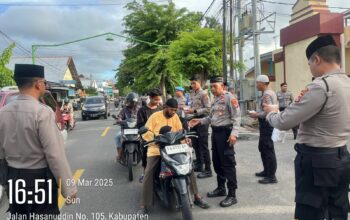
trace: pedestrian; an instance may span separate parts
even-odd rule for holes
[[[350,162],[349,153],[346,146],[350,136],[350,104],[349,100],[350,88],[350,79],[341,71],[341,52],[334,41],[332,36],[323,36],[316,39],[306,48],[306,54],[311,72],[316,79],[309,84],[299,102],[292,103],[284,112],[278,113],[278,109],[274,106],[266,105],[264,109],[267,114],[267,119],[271,125],[279,129],[284,130],[290,129],[300,123],[300,128],[295,148],[297,155],[294,162],[295,166],[295,172],[296,194],[295,199],[296,205],[294,218],[300,220],[308,220],[331,219],[344,220],[348,219],[349,204],[348,193],[349,188]]]
[[[77,187],[73,184],[69,184],[72,179],[72,173],[65,154],[63,137],[55,121],[55,113],[47,106],[39,102],[39,99],[44,96],[46,89],[46,82],[44,78],[44,66],[26,64],[16,64],[14,71],[14,79],[20,91],[18,98],[0,110],[0,160],[5,160],[8,165],[7,186],[10,189],[8,193],[9,201],[9,207],[8,211],[13,216],[20,216],[28,220],[30,216],[47,215],[51,218],[57,218],[60,212],[58,205],[58,184],[61,182],[63,196],[70,199],[66,201],[69,203],[77,196]],[[21,192],[19,192],[17,186],[21,186]],[[36,197],[40,197],[39,201]]]
[[[154,113],[162,110],[162,106],[160,104],[162,93],[159,89],[152,89],[148,94],[149,99],[149,103],[139,109],[137,113],[137,128],[139,129],[145,125],[150,116]],[[147,163],[147,148],[143,147],[142,148],[142,166],[145,170]],[[143,172],[139,179],[139,182],[142,183],[144,176],[144,172]]]
[[[235,153],[234,148],[238,135],[238,131],[240,126],[240,110],[238,101],[234,95],[224,90],[223,77],[212,77],[210,80],[211,85],[211,90],[215,96],[211,109],[210,115],[208,117],[201,119],[194,119],[190,121],[190,127],[201,125],[207,125],[211,124],[213,133],[212,134],[212,153],[214,169],[217,175],[217,181],[218,187],[206,195],[209,197],[214,197],[227,196],[224,200],[220,202],[220,206],[227,207],[237,203],[236,194],[237,185]],[[228,195],[227,193],[225,185],[227,180]]]
[[[177,132],[183,130],[182,125],[180,119],[176,113],[178,109],[178,104],[176,99],[171,98],[166,101],[163,111],[157,112],[151,115],[146,124],[146,127],[150,130],[142,137],[147,141],[153,140],[155,135],[159,135],[160,132],[163,127],[169,127],[172,132]],[[152,205],[153,197],[154,192],[153,191],[154,177],[161,160],[159,146],[155,144],[150,144],[148,148],[147,159],[147,166],[145,171],[145,175],[143,183],[141,205],[138,214],[148,214],[149,209]],[[194,204],[203,209],[207,209],[211,206],[203,199],[199,192],[195,176],[193,170],[190,177],[190,186],[191,190],[194,195]]]
[[[281,91],[277,92],[277,96],[279,103],[279,109],[281,112],[285,110],[294,100],[293,95],[289,90],[288,92],[288,85],[285,81],[284,83],[281,83],[280,88],[281,86]],[[293,128],[292,129],[294,136],[294,140],[296,140],[298,128],[300,126],[297,126]]]
[[[274,147],[274,143],[272,140],[272,136],[273,128],[266,120],[266,114],[263,110],[263,104],[270,104],[278,106],[277,96],[276,96],[275,92],[269,89],[269,79],[267,75],[261,75],[257,77],[256,84],[257,89],[263,93],[259,103],[259,107],[260,107],[258,112],[251,112],[247,114],[253,118],[258,118],[259,122],[259,130],[260,134],[259,141],[259,145],[258,147],[260,152],[264,170],[255,174],[258,177],[262,177],[264,178],[258,181],[261,184],[268,184],[277,183],[277,179],[275,175],[277,168],[277,162]]]
[[[205,124],[196,126],[191,129],[197,133],[198,138],[191,138],[196,157],[196,161],[194,171],[197,172],[201,172],[196,176],[199,178],[207,178],[212,177],[211,165],[211,161],[208,146],[208,130],[209,126]],[[210,102],[208,94],[201,87],[200,80],[199,76],[196,75],[191,78],[191,85],[192,89],[190,95],[191,104],[190,108],[186,112],[186,114],[193,114],[197,118],[203,118],[208,116],[210,111]]]

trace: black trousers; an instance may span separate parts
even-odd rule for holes
[[[213,131],[212,136],[212,153],[214,169],[217,175],[218,187],[224,188],[227,180],[227,187],[230,191],[230,189],[237,189],[236,165],[234,147],[229,145],[228,141],[229,137],[233,127],[224,126],[222,127],[212,127]]]
[[[350,157],[348,152],[346,146],[341,148],[333,149],[309,147],[302,144],[296,144],[295,147],[297,154],[294,162],[295,166],[296,196],[295,200],[296,204],[295,214],[295,218],[299,220],[319,220],[323,219],[332,220],[346,220],[349,212],[349,205],[348,194],[350,179]]]
[[[10,212],[12,216],[16,215],[26,216],[29,220],[31,215],[36,214],[40,215],[47,214],[51,216],[56,216],[60,214],[58,206],[58,186],[56,181],[51,171],[47,168],[34,170],[24,169],[17,169],[9,167],[8,176],[8,180],[12,180],[12,191],[11,195],[8,194],[9,198],[11,196],[13,201],[9,205],[7,212]],[[26,183],[24,188],[20,183],[20,188],[25,190],[26,195],[23,199],[23,193],[18,193],[15,186],[17,180],[22,180]],[[36,203],[35,198],[36,197],[41,200],[44,199],[44,203],[40,204]],[[51,192],[47,180],[52,180],[52,187]],[[45,197],[43,197],[42,193],[38,193],[42,190],[46,191],[45,192]],[[50,204],[49,197],[50,193],[52,197],[52,201]],[[19,204],[20,200],[24,200],[24,204]],[[39,184],[38,180],[45,180],[45,183],[40,182]],[[29,192],[34,192],[31,196]],[[7,188],[10,187],[8,183]]]
[[[199,138],[192,138],[192,144],[195,151],[196,156],[197,160],[197,165],[202,167],[204,163],[206,171],[212,170],[211,169],[211,163],[210,154],[208,146],[208,130],[209,126],[207,125],[198,125],[191,129],[191,131],[195,131],[197,133],[198,137]]]
[[[277,162],[274,148],[274,144],[271,138],[272,137],[273,127],[264,119],[259,119],[259,128],[260,130],[259,145],[258,147],[260,152],[264,170],[263,172],[265,173],[267,177],[275,177],[276,172],[277,168]]]

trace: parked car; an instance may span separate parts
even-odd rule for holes
[[[40,102],[48,106],[55,112],[56,120],[57,125],[63,135],[65,142],[67,138],[67,133],[65,129],[65,124],[61,114],[60,107],[55,100],[50,92],[51,91],[46,91],[44,96],[40,99]],[[10,91],[0,91],[0,109],[14,100],[18,97],[19,93],[19,91],[12,90]]]
[[[90,97],[87,97],[82,107],[82,120],[84,120],[84,121],[88,118],[98,118],[102,116],[105,118],[103,119],[107,119],[110,114],[109,111],[108,106],[106,102],[105,97],[101,96],[94,96]]]

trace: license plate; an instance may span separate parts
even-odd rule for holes
[[[165,147],[167,154],[171,154],[186,153],[188,150],[188,145],[186,144],[178,144],[180,145],[175,145],[167,146]]]
[[[124,132],[125,135],[134,135],[138,134],[138,129],[125,129]]]

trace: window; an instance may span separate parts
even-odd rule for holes
[[[15,100],[16,100],[19,94],[11,94],[13,95],[8,95],[6,99],[5,105],[6,105]]]
[[[85,104],[103,104],[104,103],[104,99],[102,98],[90,98],[86,99],[86,100]]]
[[[48,105],[55,113],[56,111],[56,106],[57,106],[55,101],[51,95],[50,93],[46,92],[43,98],[44,104]]]

